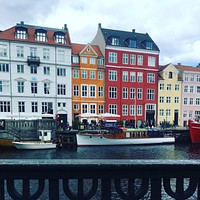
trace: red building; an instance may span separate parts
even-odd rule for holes
[[[157,106],[157,97],[159,58],[159,49],[155,43],[147,33],[136,33],[134,29],[130,32],[102,28],[99,23],[97,34],[91,44],[98,44],[105,58],[106,77],[105,75],[105,94],[106,100],[105,111],[111,113],[121,115],[120,120],[124,120],[128,123],[139,126],[145,122],[150,126],[157,124],[157,118],[156,114]]]

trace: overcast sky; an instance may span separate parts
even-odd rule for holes
[[[129,31],[133,29],[141,33],[148,33],[158,46],[160,50],[160,64],[163,65],[170,63],[176,64],[178,63],[195,66],[200,62],[200,0],[112,0],[42,0],[38,1],[26,0],[9,0],[0,0],[0,11],[1,15],[0,20],[0,30],[4,30],[13,26],[22,21],[23,21],[27,24],[57,28],[62,28],[66,23],[70,33],[71,41],[75,43],[88,43],[92,41],[97,31],[98,23],[101,23],[102,27],[106,28]]]

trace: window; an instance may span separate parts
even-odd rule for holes
[[[138,55],[138,62],[137,60],[138,64],[139,65],[143,65],[143,56],[142,55]]]
[[[9,91],[9,81],[7,80],[0,80],[0,93],[4,92],[2,93],[8,93]]]
[[[50,84],[51,83],[48,82],[44,83],[44,94],[50,94]]]
[[[66,53],[62,50],[58,50],[58,61],[60,62],[64,62],[65,58],[64,60],[65,54]]]
[[[87,79],[87,71],[86,70],[82,70],[82,79]]]
[[[117,81],[117,71],[111,70],[109,70],[109,80],[112,81]]]
[[[77,111],[79,110],[79,104],[74,104],[73,107],[74,110]]]
[[[48,113],[51,109],[52,111],[53,105],[53,103],[51,102],[42,102],[42,113]]]
[[[98,97],[104,97],[104,87],[103,86],[99,86],[98,89]]]
[[[135,105],[130,105],[130,116],[135,116]]]
[[[90,113],[91,113],[95,114],[96,112],[96,105],[94,104],[90,104]]]
[[[184,92],[187,93],[188,93],[188,86],[185,85],[184,88]]]
[[[38,103],[36,102],[31,102],[32,112],[38,112]]]
[[[197,92],[196,90],[197,94],[200,94],[200,86],[197,86]]]
[[[82,97],[88,97],[88,85],[83,85],[81,86],[82,88]]]
[[[109,87],[109,98],[114,99],[118,98],[117,97],[117,88],[115,87]]]
[[[178,84],[175,84],[175,91],[179,91],[180,87]]]
[[[149,41],[146,41],[146,49],[151,50],[153,49],[153,43]]]
[[[197,75],[197,82],[200,82],[200,75]]]
[[[200,98],[196,98],[196,105],[200,105]]]
[[[143,82],[143,73],[142,72],[138,72],[137,76],[138,74],[137,78],[137,82]]]
[[[164,109],[159,109],[159,116],[162,116],[160,117],[164,116]]]
[[[148,56],[148,66],[155,67],[156,62],[156,58],[152,56]]]
[[[57,68],[57,76],[66,76],[66,69],[62,68]]]
[[[65,37],[64,33],[62,34],[58,34],[58,33],[54,35],[55,39],[54,37],[55,41],[55,43],[65,44],[66,40],[65,42]]]
[[[88,111],[88,105],[86,104],[82,104],[82,113],[87,113]]]
[[[137,115],[140,116],[142,115],[142,105],[137,105]]]
[[[109,52],[109,63],[117,63],[117,53],[113,52]]]
[[[24,56],[24,47],[22,46],[17,46],[16,49],[17,54],[17,58],[23,58]]]
[[[123,59],[122,63],[124,64],[128,64],[128,54],[123,54]]]
[[[37,48],[35,47],[30,47],[30,56],[32,57],[36,57],[37,55]]]
[[[58,95],[66,95],[66,85],[64,84],[58,84],[57,87],[57,91]]]
[[[111,44],[117,46],[119,46],[119,38],[115,37],[112,37],[111,40]]]
[[[44,48],[43,51],[43,59],[45,60],[49,60],[50,58],[50,50],[46,48]]]
[[[102,58],[98,58],[98,66],[103,66],[104,64],[104,59]]]
[[[194,86],[190,86],[190,93],[194,93]]]
[[[79,57],[77,56],[73,56],[72,59],[72,63],[74,64],[78,64],[79,62]]]
[[[109,113],[116,114],[117,114],[117,105],[115,104],[109,104]]]
[[[193,114],[193,111],[190,110],[189,113],[189,118],[192,118]]]
[[[190,81],[193,82],[194,82],[194,74],[191,74],[190,77]]]
[[[160,96],[159,101],[160,103],[164,103],[164,97],[162,96]]]
[[[98,71],[98,80],[103,80],[103,72],[102,71]]]
[[[25,112],[25,102],[21,101],[19,102],[18,103],[18,112]]]
[[[31,82],[31,92],[32,94],[36,94],[37,92],[37,82]]]
[[[123,89],[122,87],[122,98],[124,99],[128,99],[128,88],[124,87]]]
[[[171,115],[171,110],[170,109],[166,109],[166,116],[170,117]]]
[[[188,74],[185,74],[184,79],[184,81],[188,81],[189,79],[188,78]]]
[[[19,81],[17,82],[18,88],[18,93],[24,93],[24,81]]]
[[[44,65],[43,70],[44,75],[50,75],[50,67],[46,66],[45,67]]]
[[[6,57],[7,55],[7,45],[1,44],[0,45],[0,57]]]
[[[128,82],[128,71],[123,71],[122,78],[123,83],[124,82]]]
[[[122,105],[122,115],[124,116],[128,116],[128,105]]]
[[[174,103],[178,104],[179,102],[179,97],[175,97],[174,102]]]
[[[73,95],[75,96],[79,96],[79,86],[78,85],[74,85],[73,88]]]
[[[148,89],[147,92],[147,100],[154,100],[154,90],[152,89]]]
[[[171,84],[167,84],[167,90],[171,90]]]
[[[160,90],[164,90],[164,84],[160,84]]]
[[[9,101],[0,101],[0,112],[10,112],[10,106],[11,108],[10,103]]]
[[[189,104],[192,105],[194,105],[194,99],[192,98],[189,99]]]
[[[98,113],[100,114],[104,113],[104,105],[100,104],[98,106]]]
[[[130,57],[130,64],[132,65],[136,65],[136,55],[135,54],[131,54]]]
[[[183,113],[183,117],[187,117],[187,110],[184,110]]]
[[[87,58],[86,57],[82,57],[81,60],[81,61],[83,64],[87,64]]]
[[[90,71],[90,79],[96,79],[96,76],[95,71]]]
[[[24,73],[24,65],[18,64],[17,67],[17,73]]]
[[[33,74],[37,74],[37,66],[31,65],[30,68],[30,73]]]
[[[129,47],[132,48],[136,48],[137,47],[137,43],[136,40],[132,39],[129,39]]]
[[[79,78],[79,70],[73,70],[73,78]]]
[[[171,79],[173,78],[173,73],[171,72],[168,73],[168,78]]]
[[[36,40],[39,41],[46,42],[47,40],[46,32],[45,31],[43,32],[36,32]]]
[[[130,82],[135,82],[136,80],[136,72],[130,72]]]
[[[95,58],[90,58],[90,64],[93,64],[94,66],[95,62]]]
[[[155,75],[153,74],[148,73],[147,76],[147,83],[155,83]]]
[[[21,28],[17,30],[15,36],[16,34],[16,38],[19,39],[27,39],[27,34],[26,29],[22,28]]]
[[[130,99],[135,99],[135,88],[130,88]]]
[[[166,103],[171,103],[171,97],[167,96],[169,97],[166,97]]]
[[[142,99],[142,88],[138,88],[137,91],[137,99]]]
[[[188,98],[184,98],[183,103],[185,105],[189,104],[188,103]]]
[[[90,97],[96,97],[96,86],[94,85],[90,85]]]

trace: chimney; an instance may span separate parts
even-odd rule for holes
[[[64,24],[64,30],[67,30],[67,24]]]
[[[181,65],[181,63],[178,63],[178,65]]]
[[[135,29],[132,29],[132,32],[135,33]]]
[[[21,21],[21,25],[24,25],[24,21]]]
[[[98,27],[101,28],[101,23],[100,24],[99,22]]]
[[[197,63],[199,64],[195,67],[200,68],[200,63]]]

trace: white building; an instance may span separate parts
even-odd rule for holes
[[[61,29],[50,28],[28,25],[22,22],[4,31],[0,32],[0,119],[15,118],[39,117],[43,113],[51,113],[55,116],[59,116],[62,121],[68,121],[71,125],[72,119],[72,108],[71,104],[72,100],[71,85],[71,43],[69,33],[66,25]]]

